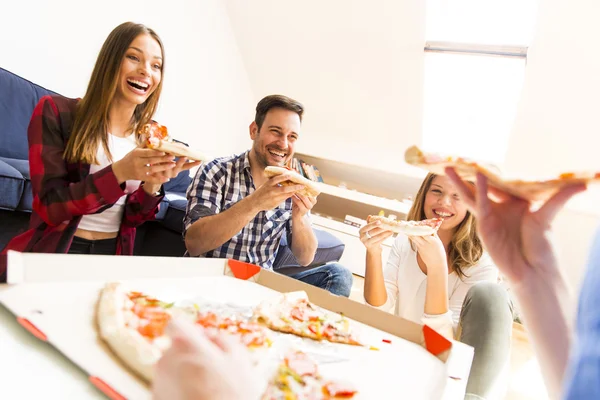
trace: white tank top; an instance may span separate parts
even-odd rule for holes
[[[125,194],[111,207],[100,213],[94,214],[84,215],[81,220],[78,227],[86,230],[100,232],[118,232],[121,224],[126,198]],[[137,146],[134,133],[124,138],[108,134],[108,146],[114,162],[120,160]],[[94,173],[106,167],[111,164],[106,154],[102,145],[98,145],[97,158],[99,164],[92,164],[90,167],[90,173]],[[127,180],[126,185],[125,193],[130,194],[139,188],[141,181],[133,180]]]

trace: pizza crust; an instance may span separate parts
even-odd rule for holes
[[[269,166],[265,168],[265,174],[269,179],[275,176],[281,175],[285,173],[290,173],[291,177],[288,181],[282,182],[282,185],[293,185],[300,184],[305,186],[305,188],[297,193],[299,193],[305,196],[317,197],[321,192],[317,183],[310,180],[302,176],[295,171],[287,169],[283,167]]]
[[[208,161],[210,158],[206,155],[198,151],[192,149],[178,142],[162,140],[158,142],[158,145],[148,145],[148,147],[156,150],[161,151],[179,157],[186,157],[191,160],[198,161]]]
[[[152,381],[154,366],[171,343],[168,337],[157,338],[152,343],[145,338],[135,329],[127,327],[128,316],[126,312],[127,306],[126,302],[131,301],[120,283],[115,282],[106,284],[101,293],[96,314],[96,318],[100,336],[117,356],[124,363],[138,375],[148,382]]]

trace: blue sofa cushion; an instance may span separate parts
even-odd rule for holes
[[[0,68],[0,118],[0,156],[24,160],[28,160],[28,149],[27,130],[31,117],[33,111],[39,99],[45,95],[55,93],[18,76],[4,69]]]
[[[175,178],[173,178],[168,182],[163,185],[165,192],[172,192],[185,193],[187,190],[193,179],[190,175],[190,171],[189,170],[183,171],[178,174]]]
[[[339,261],[345,248],[345,244],[340,239],[328,232],[312,228],[317,238],[318,246],[314,259],[311,266],[318,266],[330,262]],[[294,267],[299,267],[300,265],[288,245],[286,235],[284,235],[281,240],[277,255],[273,265],[275,270],[283,268]]]
[[[17,170],[22,176],[24,180],[24,184],[23,191],[17,210],[21,211],[32,212],[32,203],[33,197],[31,187],[30,173],[29,168],[29,164],[28,160],[22,160],[4,157],[0,157],[0,161],[4,161],[9,165]]]
[[[159,211],[156,216],[156,219],[160,221],[167,228],[176,232],[181,233],[183,232],[183,221],[185,214],[187,203],[186,193],[182,192],[179,193],[175,192],[167,192],[162,202],[161,202]]]
[[[19,171],[4,161],[0,160],[0,209],[15,210],[18,208],[23,192],[25,184],[25,180]]]

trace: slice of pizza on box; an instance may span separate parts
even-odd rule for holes
[[[453,156],[424,152],[416,146],[412,146],[405,151],[405,161],[409,164],[439,175],[445,175],[445,167],[453,167],[459,176],[466,180],[474,182],[479,172],[488,178],[489,185],[502,190],[514,196],[537,202],[545,201],[563,187],[579,183],[587,184],[600,182],[600,172],[567,172],[548,179],[529,180],[521,179],[508,179],[501,176],[496,167],[488,164],[457,156]]]

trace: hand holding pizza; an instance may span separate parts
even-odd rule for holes
[[[394,232],[380,228],[381,222],[382,221],[376,220],[365,224],[359,231],[359,236],[361,241],[366,248],[368,252],[377,252],[381,253],[382,249],[381,244],[388,238],[392,236]]]
[[[167,182],[168,178],[162,175],[166,171],[172,170],[176,165],[173,156],[167,155],[163,152],[155,150],[143,148],[136,148],[127,154],[120,160],[113,163],[112,166],[113,171],[119,183],[129,180],[139,180],[154,184],[161,184]]]
[[[160,171],[154,173],[150,173],[149,176],[158,180],[166,181],[168,182],[171,178],[175,178],[180,172],[190,169],[201,164],[201,161],[190,161],[189,163],[187,157],[180,157],[172,168]],[[151,168],[153,164],[148,164],[146,168]],[[147,182],[148,178],[145,179]]]
[[[436,234],[425,236],[411,236],[409,237],[412,243],[414,243],[417,249],[417,254],[426,265],[428,271],[436,270],[437,271],[441,270],[445,273],[447,272],[448,268],[447,256],[445,248],[439,236]]]
[[[248,351],[235,339],[226,335],[210,336],[198,326],[186,321],[175,320],[170,323],[168,330],[174,342],[157,364],[153,386],[153,400],[195,400],[214,399],[223,400],[258,399],[260,395],[259,390],[256,385],[257,380],[253,375],[253,370]]]
[[[476,215],[478,230],[488,252],[504,275],[513,283],[519,283],[531,280],[550,280],[560,274],[552,244],[550,240],[551,224],[555,216],[570,198],[586,189],[585,184],[576,184],[563,187],[537,210],[532,212],[530,202],[488,186],[488,180],[483,174],[478,174],[476,187],[465,183],[452,168],[446,168],[446,174],[453,181],[470,211]],[[490,195],[496,199],[490,199]]]
[[[271,210],[278,206],[286,200],[294,195],[295,192],[304,189],[304,185],[292,185],[286,186],[280,184],[289,179],[289,175],[283,174],[281,175],[275,176],[269,179],[247,198],[252,199],[257,209],[261,211]]]
[[[292,218],[301,218],[308,214],[308,213],[314,206],[317,202],[316,198],[312,196],[307,196],[300,193],[295,193],[292,197],[293,206],[292,209]]]

